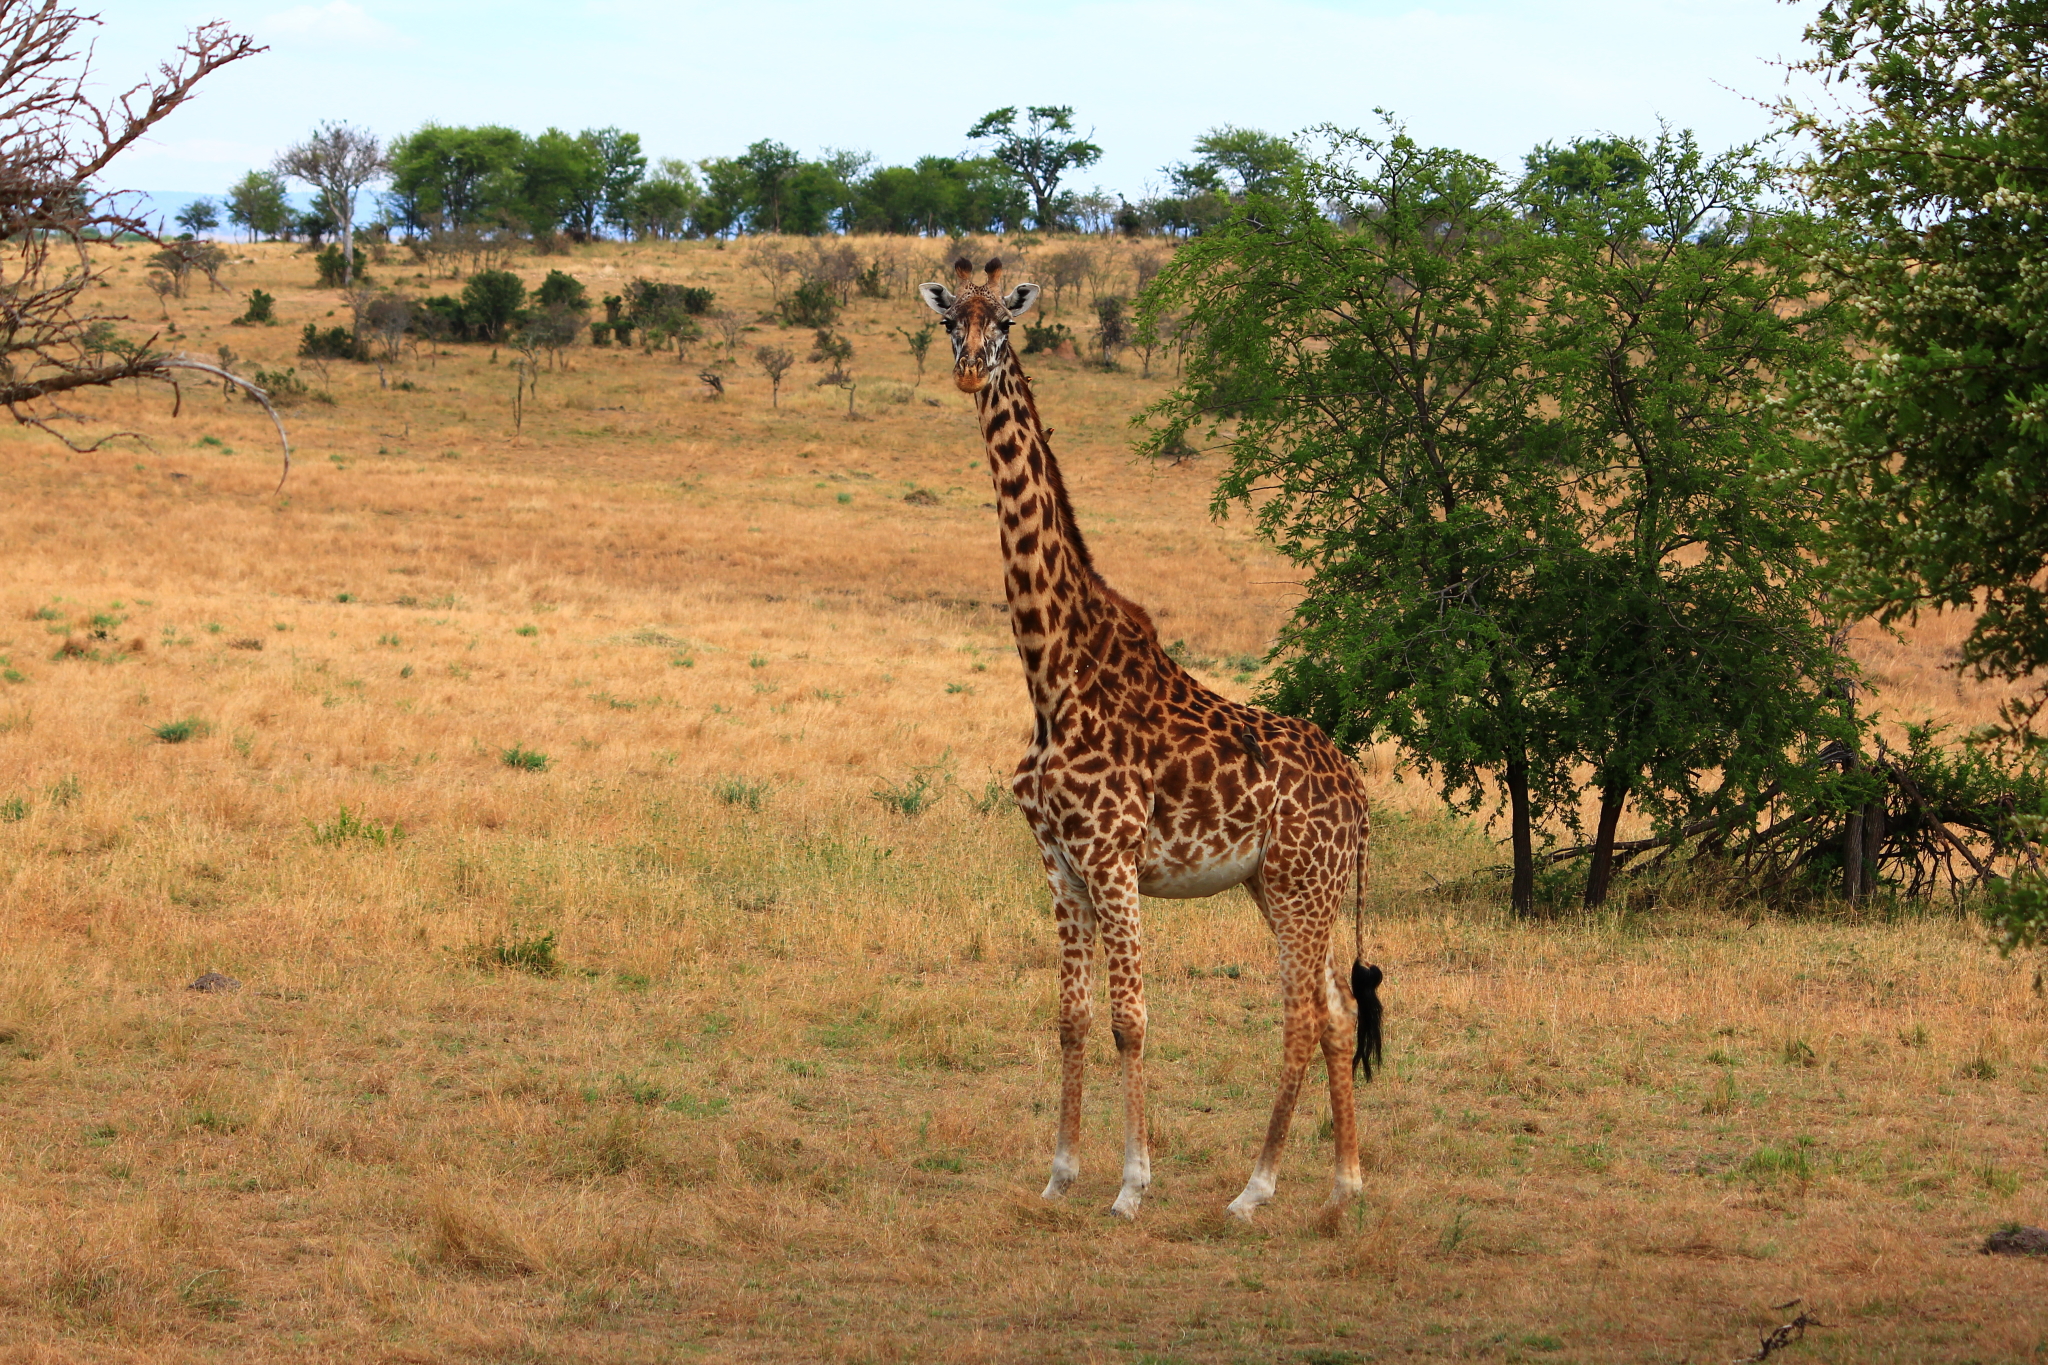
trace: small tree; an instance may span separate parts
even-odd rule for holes
[[[382,344],[386,360],[395,361],[406,334],[411,327],[415,311],[413,300],[403,293],[390,292],[374,296],[362,311],[362,328]]]
[[[796,362],[794,354],[785,348],[764,345],[757,348],[754,354],[756,363],[770,377],[772,389],[772,406],[779,408],[779,387],[784,377]]]
[[[1116,353],[1130,343],[1130,327],[1125,301],[1117,296],[1101,296],[1096,299],[1095,306],[1098,321],[1097,334],[1102,364],[1105,369],[1116,368]]]
[[[728,309],[712,315],[713,321],[721,336],[728,360],[732,359],[736,352],[737,345],[750,325],[742,315]]]
[[[338,226],[344,265],[342,288],[350,288],[354,282],[353,229],[357,196],[365,186],[386,174],[388,167],[380,141],[373,135],[344,124],[330,123],[321,125],[306,141],[292,146],[278,157],[275,167],[278,174],[302,180],[318,190]]]
[[[220,219],[218,206],[210,198],[198,198],[189,203],[175,216],[175,221],[189,232],[196,235],[210,231],[219,225]]]
[[[920,387],[928,353],[936,332],[935,326],[928,323],[913,332],[899,327],[896,332],[904,338],[916,366],[917,378],[914,388]]]
[[[830,364],[833,368],[821,378],[820,383],[840,384],[844,382],[844,368],[855,352],[851,341],[828,328],[817,328],[814,334],[814,346],[808,357],[810,363]]]
[[[484,270],[474,275],[466,282],[461,298],[464,321],[477,331],[480,340],[497,341],[503,337],[524,303],[526,291],[517,275],[501,270]]]
[[[1085,169],[1099,161],[1103,150],[1086,137],[1076,136],[1070,106],[1028,106],[1023,128],[1017,126],[1017,108],[1013,106],[991,111],[967,132],[968,139],[993,141],[991,157],[1014,173],[1030,189],[1035,205],[1034,223],[1042,231],[1052,231],[1059,223],[1060,181],[1068,171]]]
[[[229,222],[245,230],[252,239],[261,236],[276,236],[285,231],[290,219],[290,209],[284,182],[275,172],[251,170],[227,193],[226,214]]]

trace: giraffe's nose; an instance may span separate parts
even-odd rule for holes
[[[963,392],[972,394],[977,392],[986,384],[988,376],[986,368],[978,365],[962,365],[956,367],[955,376],[956,387]]]

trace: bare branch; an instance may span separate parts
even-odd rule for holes
[[[120,333],[127,317],[95,312],[88,291],[100,280],[92,246],[100,240],[137,235],[162,247],[150,263],[162,269],[162,294],[182,296],[186,279],[197,268],[216,286],[227,256],[211,243],[166,244],[118,193],[105,192],[92,183],[121,152],[141,139],[192,96],[199,82],[223,66],[266,50],[218,21],[198,26],[157,73],[109,99],[95,96],[88,29],[100,21],[57,0],[0,0],[0,402],[17,423],[43,430],[77,452],[91,451],[128,432],[112,433],[84,446],[65,437],[28,406],[56,394],[133,379],[171,384],[175,416],[183,401],[175,379],[180,370],[202,370],[243,388],[270,412],[290,466],[289,442],[268,394],[212,365],[154,351],[155,337],[139,342]]]

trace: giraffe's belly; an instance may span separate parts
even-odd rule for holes
[[[1228,850],[1219,855],[1174,857],[1169,851],[1150,859],[1140,873],[1139,889],[1141,894],[1161,898],[1198,898],[1210,896],[1245,882],[1259,869],[1262,851],[1254,844],[1241,848]]]

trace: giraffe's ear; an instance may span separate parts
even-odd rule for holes
[[[1035,306],[1042,292],[1041,287],[1035,283],[1025,283],[1020,285],[1003,299],[1004,306],[1014,318],[1020,316]]]
[[[919,294],[927,306],[942,316],[950,312],[956,301],[955,295],[940,282],[928,282],[919,286]]]

